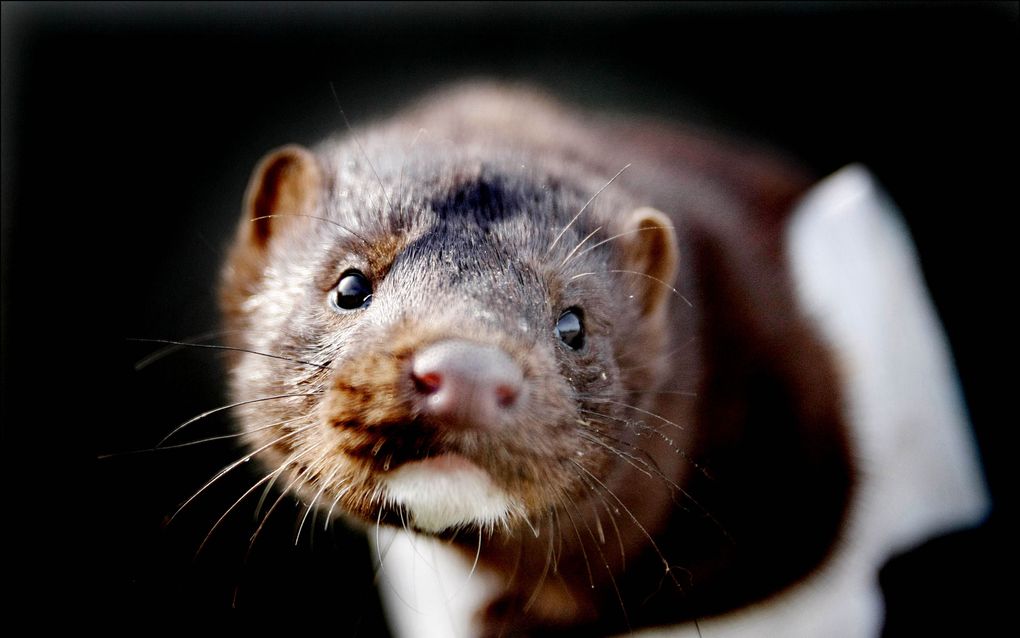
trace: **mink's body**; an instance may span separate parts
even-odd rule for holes
[[[831,356],[796,310],[782,247],[786,213],[811,182],[782,162],[649,122],[599,118],[570,111],[533,92],[485,86],[463,88],[431,98],[382,125],[308,151],[291,146],[268,156],[253,176],[245,216],[223,278],[222,304],[233,347],[275,355],[234,354],[229,364],[235,401],[261,400],[241,407],[248,444],[279,484],[316,508],[370,524],[402,525],[449,540],[499,583],[498,592],[477,608],[475,631],[481,635],[531,635],[571,628],[590,636],[699,618],[760,600],[796,582],[823,563],[838,536],[854,481],[840,394]]]

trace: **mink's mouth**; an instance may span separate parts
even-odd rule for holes
[[[469,455],[437,432],[434,427],[413,419],[412,421],[373,426],[370,435],[365,437],[364,441],[352,446],[345,446],[344,453],[367,464],[376,472],[388,472],[393,471],[408,463],[423,461],[448,455],[454,455],[470,459]]]
[[[367,465],[374,474],[375,494],[372,505],[362,513],[367,521],[414,529],[427,534],[442,535],[466,528],[492,528],[505,524],[524,509],[520,500],[500,486],[491,468],[486,467],[463,449],[454,433],[444,431],[430,424],[413,421],[375,427],[366,432],[361,442],[345,449],[346,455]]]

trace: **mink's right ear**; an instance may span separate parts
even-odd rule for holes
[[[245,196],[244,215],[239,233],[239,240],[251,248],[263,250],[273,234],[277,234],[280,229],[297,221],[287,216],[313,215],[318,206],[322,179],[322,172],[314,155],[303,147],[295,145],[288,145],[271,152],[260,161],[252,176]]]
[[[245,299],[256,290],[264,275],[270,242],[289,226],[309,221],[303,216],[315,215],[319,204],[323,179],[319,163],[311,152],[299,146],[293,145],[280,148],[268,154],[260,161],[251,178],[245,197],[243,215],[224,270],[221,285],[221,304],[228,317],[240,310]]]

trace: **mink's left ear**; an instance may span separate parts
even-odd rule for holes
[[[664,213],[649,207],[642,207],[632,211],[625,222],[622,239],[624,246],[623,264],[626,270],[633,272],[633,285],[641,301],[641,315],[647,317],[657,314],[665,308],[669,297],[673,292],[679,264],[679,251],[672,221]]]

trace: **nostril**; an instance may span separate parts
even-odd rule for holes
[[[519,388],[507,385],[500,385],[495,388],[495,392],[497,403],[501,408],[507,408],[511,407],[516,403],[519,392]]]
[[[439,391],[442,385],[442,375],[433,372],[422,374],[412,374],[413,381],[418,392],[428,395],[433,394]]]

